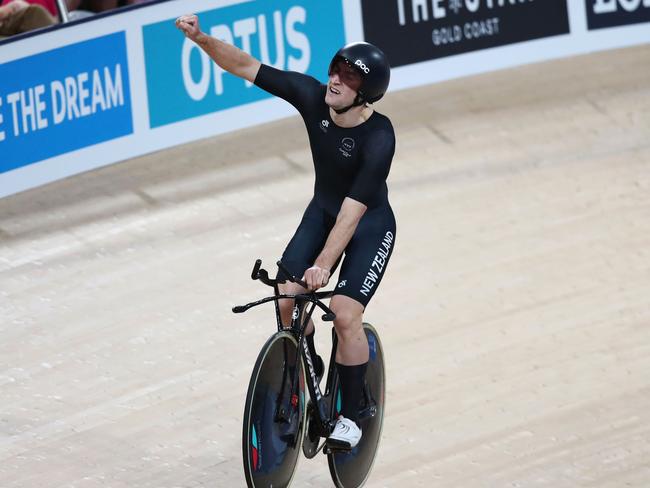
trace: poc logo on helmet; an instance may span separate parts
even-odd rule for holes
[[[364,73],[369,74],[370,72],[370,68],[365,65],[361,60],[357,59],[355,62],[355,65],[361,68],[362,71],[364,71]]]

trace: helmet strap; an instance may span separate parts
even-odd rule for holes
[[[347,107],[340,109],[332,109],[339,115],[347,112],[354,107],[363,105],[365,102],[364,98],[358,93],[355,98],[354,102],[350,105]]]

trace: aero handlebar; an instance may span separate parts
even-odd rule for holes
[[[332,296],[334,291],[328,291],[320,292],[314,291],[302,294],[277,294],[277,284],[285,283],[287,280],[298,284],[304,288],[309,288],[306,283],[292,275],[290,271],[280,261],[276,262],[279,268],[288,279],[271,279],[266,270],[261,268],[262,263],[261,259],[257,259],[254,264],[251,276],[252,280],[258,280],[267,285],[276,288],[276,293],[273,297],[269,297],[243,305],[233,307],[232,311],[235,313],[243,313],[249,309],[261,304],[282,299],[295,299],[307,301],[313,303],[323,310],[325,313],[322,317],[322,321],[333,321],[336,316],[321,300]]]

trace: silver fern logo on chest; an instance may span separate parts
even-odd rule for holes
[[[355,140],[349,137],[346,137],[341,140],[341,144],[339,148],[339,150],[343,155],[343,156],[348,158],[351,157],[352,152],[355,147]]]

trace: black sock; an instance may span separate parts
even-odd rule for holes
[[[347,366],[337,363],[336,366],[339,377],[339,381],[342,400],[341,415],[359,424],[359,407],[363,392],[365,374],[368,363],[352,366]]]

